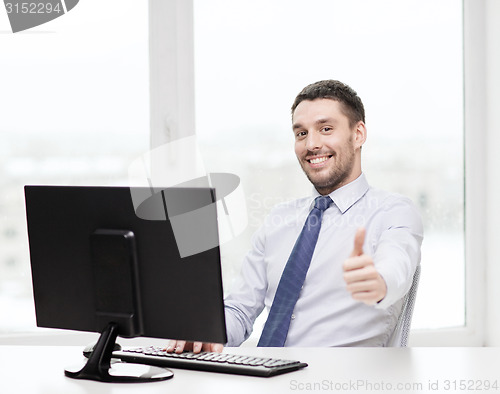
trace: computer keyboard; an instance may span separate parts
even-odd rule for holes
[[[125,349],[113,352],[113,358],[117,358],[126,362],[146,364],[164,367],[186,369],[254,376],[269,377],[298,370],[307,366],[307,364],[298,361],[277,359],[221,353],[210,352],[192,353],[194,352],[172,353],[167,353],[162,347],[144,347]]]

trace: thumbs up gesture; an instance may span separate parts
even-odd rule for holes
[[[347,285],[347,289],[351,294],[354,299],[369,305],[373,305],[382,300],[385,296],[387,292],[386,284],[383,278],[377,271],[372,260],[371,256],[364,254],[363,250],[363,246],[365,238],[365,228],[359,228],[356,233],[354,241],[354,248],[349,258],[343,264],[344,279]]]

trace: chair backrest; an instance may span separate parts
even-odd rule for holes
[[[420,276],[421,267],[419,263],[416,269],[413,278],[412,284],[404,299],[402,309],[395,328],[394,331],[389,340],[387,346],[398,347],[407,347],[413,312]]]

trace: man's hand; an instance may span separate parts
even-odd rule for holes
[[[174,352],[179,354],[185,351],[191,351],[195,353],[199,353],[202,351],[212,352],[216,352],[221,353],[224,347],[223,344],[213,343],[192,342],[188,342],[180,340],[170,340],[165,350],[170,353]]]
[[[382,300],[385,296],[387,292],[386,284],[383,278],[377,271],[374,265],[372,258],[363,252],[363,247],[365,236],[365,228],[359,228],[356,233],[354,243],[354,248],[349,258],[343,263],[344,279],[347,284],[347,289],[351,294],[354,299],[362,302],[368,305],[373,305]]]

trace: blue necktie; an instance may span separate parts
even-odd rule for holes
[[[315,199],[314,207],[309,214],[302,230],[295,244],[281,277],[269,314],[259,341],[258,346],[265,347],[280,347],[284,346],[288,331],[291,317],[294,308],[297,301],[307,273],[317,241],[320,230],[323,213],[330,205],[333,202],[329,196],[320,196]]]

